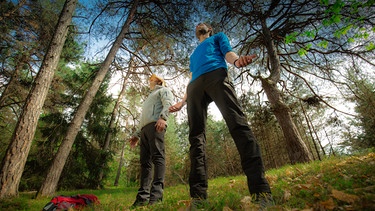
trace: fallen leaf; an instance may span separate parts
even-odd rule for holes
[[[343,201],[349,203],[353,203],[358,200],[359,200],[359,197],[355,195],[344,193],[344,192],[333,189],[332,192],[332,196],[337,199],[341,201]]]
[[[304,171],[298,168],[295,168],[295,169],[299,174],[299,176],[304,174]]]
[[[252,203],[252,197],[250,196],[245,196],[245,197],[241,199],[241,205],[242,209],[240,210],[247,211],[252,211],[259,210],[259,206],[255,204]]]
[[[320,205],[324,207],[325,209],[332,210],[335,208],[335,204],[332,198],[330,198],[330,199],[326,201],[320,202]]]
[[[182,205],[183,204],[185,206],[190,206],[191,200],[179,200],[177,203],[178,205]]]
[[[275,183],[276,183],[277,179],[278,181],[278,176],[276,175],[267,175],[265,176],[269,184],[271,185]]]
[[[315,193],[312,195],[316,198],[320,198],[321,197],[320,193]]]
[[[290,177],[294,177],[294,172],[289,169],[286,169],[285,174],[286,176],[292,178]]]
[[[247,204],[251,204],[252,202],[252,197],[250,196],[246,196],[241,199],[241,203],[242,205]]]
[[[236,180],[235,179],[231,179],[229,182],[229,187],[232,188],[233,188],[236,182]]]
[[[296,188],[300,190],[300,189],[309,190],[310,190],[310,189],[312,185],[310,184],[298,184],[297,183]]]
[[[231,211],[233,210],[226,206],[224,207],[223,207],[222,211]]]
[[[289,200],[291,196],[291,194],[289,190],[285,190],[283,196],[283,201],[285,202]]]
[[[354,211],[357,209],[351,205],[345,205],[344,208],[346,211]]]

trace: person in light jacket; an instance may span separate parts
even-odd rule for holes
[[[172,92],[165,85],[164,79],[154,74],[149,78],[149,85],[151,92],[143,104],[140,122],[137,128],[139,128],[129,140],[131,148],[133,148],[138,145],[140,139],[140,152],[141,174],[140,183],[140,187],[137,194],[136,199],[132,207],[150,205],[162,201],[163,195],[165,172],[165,150],[164,137],[166,130],[168,117],[169,113],[168,108],[172,105],[173,97]],[[152,173],[152,164],[154,166],[154,170]]]

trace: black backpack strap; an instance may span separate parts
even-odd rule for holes
[[[48,202],[50,203],[47,203],[44,207],[42,211],[56,211],[57,206],[53,203],[52,202]]]

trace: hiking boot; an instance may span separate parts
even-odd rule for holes
[[[267,208],[269,208],[275,205],[273,198],[271,193],[260,193],[256,195],[256,198],[255,203],[258,203],[260,208],[258,209],[261,211],[267,210]]]
[[[137,207],[144,206],[145,206],[150,202],[147,200],[141,200],[137,199],[133,204],[131,207],[133,209]]]
[[[195,198],[191,199],[190,204],[186,210],[187,211],[191,211],[204,210],[205,206],[208,202],[204,199]]]
[[[158,203],[162,202],[162,199],[157,199],[159,200],[150,200],[148,204],[150,206],[154,205]]]

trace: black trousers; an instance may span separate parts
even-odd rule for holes
[[[140,187],[138,191],[137,198],[138,201],[146,201],[155,202],[163,199],[163,195],[165,173],[165,152],[164,137],[165,131],[158,133],[155,128],[155,121],[143,127],[141,132],[140,149],[141,176]]]
[[[197,198],[206,199],[208,186],[207,177],[206,154],[205,150],[206,138],[205,132],[208,106],[213,100],[221,113],[229,129],[231,135],[235,143],[240,156],[242,168],[247,177],[248,187],[251,194],[266,193],[271,193],[270,188],[268,183],[264,176],[264,168],[259,147],[251,130],[248,125],[246,117],[242,111],[236,96],[233,86],[228,79],[226,70],[221,68],[214,71],[204,74],[189,84],[187,90],[187,109],[189,125],[189,135],[190,149],[191,169],[189,177],[190,192],[191,198]]]

